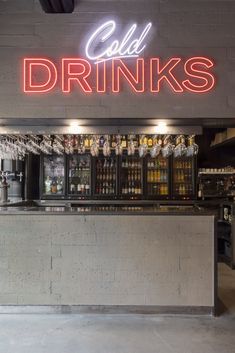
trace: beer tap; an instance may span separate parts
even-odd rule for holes
[[[6,170],[6,172],[2,171],[0,171],[0,175],[2,179],[2,181],[3,181],[5,177],[6,182],[7,181],[9,174]]]
[[[1,171],[1,174],[2,180],[0,184],[0,203],[4,203],[8,202],[8,193],[9,183],[8,185],[7,180],[8,172]]]
[[[16,173],[16,177],[19,177],[19,181],[22,182],[23,178],[23,173],[21,172],[17,174]]]

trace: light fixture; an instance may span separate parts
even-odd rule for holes
[[[71,121],[70,126],[68,128],[68,133],[71,134],[81,134],[83,130],[82,128],[77,121]]]
[[[154,132],[158,134],[166,134],[167,130],[167,126],[166,122],[162,121],[161,121],[155,126],[155,130]]]

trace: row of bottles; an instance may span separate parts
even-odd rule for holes
[[[167,159],[159,158],[156,159],[152,158],[154,159],[149,159],[147,163],[147,168],[150,169],[166,169],[168,165],[168,163]]]
[[[72,175],[71,176],[75,175],[75,176],[79,174],[78,172],[81,171],[89,170],[90,168],[90,160],[89,158],[81,157],[77,156],[77,158],[73,158],[70,160],[69,167],[70,170]]]
[[[45,182],[44,188],[45,194],[52,194],[56,195],[57,194],[59,195],[63,193],[64,186],[64,182],[62,178],[63,177],[53,177],[47,176]]]
[[[71,181],[70,186],[70,192],[71,194],[84,195],[89,195],[90,193],[90,185],[89,178],[87,177],[79,177],[78,180],[77,184],[73,181]]]
[[[179,183],[177,182],[183,183],[181,182],[190,183],[192,180],[192,171],[190,170],[184,170],[180,169],[182,170],[175,170],[174,177],[174,182],[175,182]]]
[[[187,159],[187,158],[182,159],[178,158],[180,159],[175,159],[174,162],[174,169],[191,169],[192,167],[192,161],[191,159]]]
[[[45,178],[44,185],[44,193],[47,195],[59,195],[63,194],[64,190],[64,157],[62,156],[45,156],[44,161],[43,168],[44,166],[44,174]]]
[[[168,171],[166,170],[148,170],[147,173],[147,182],[150,183],[154,183],[163,182],[167,183],[168,179]]]
[[[142,190],[141,183],[142,182],[138,181],[131,180],[127,182],[122,184],[122,194],[125,195],[129,194],[130,195],[140,195],[142,194]]]
[[[164,183],[162,184],[152,184],[148,185],[148,194],[150,195],[167,196],[169,192],[168,187],[168,185]]]
[[[99,159],[96,164],[96,180],[101,183],[104,182],[112,182],[112,183],[116,181],[116,164],[114,160],[112,159],[104,158],[106,159],[102,160]]]
[[[131,195],[129,196],[137,195],[141,195],[142,193],[142,163],[140,159],[135,157],[131,157],[129,158],[123,159],[121,165],[121,191],[122,195]]]
[[[66,148],[72,148],[75,150],[80,150],[82,145],[86,149],[90,149],[95,139],[100,149],[103,148],[105,141],[108,141],[111,148],[115,148],[118,142],[121,144],[122,148],[126,149],[131,140],[133,141],[134,147],[137,148],[141,145],[145,145],[149,148],[153,147],[157,143],[162,144],[162,138],[155,135],[150,135],[146,136],[138,135],[84,135],[64,135],[63,139],[63,143]]]
[[[90,158],[87,156],[76,156],[78,155],[69,158],[69,193],[72,195],[81,195],[85,196],[86,195],[90,195]]]
[[[121,164],[122,168],[135,169],[141,169],[141,161],[136,159],[136,160],[127,159],[123,159]]]
[[[97,195],[110,195],[115,194],[115,184],[114,182],[110,182],[104,181],[106,182],[102,182],[96,183],[96,187],[95,192]]]
[[[98,159],[96,163],[96,180],[95,193],[98,195],[110,195],[115,194],[116,186],[116,161],[112,158],[106,158],[104,159]]]
[[[97,171],[101,172],[105,170],[109,170],[108,169],[112,170],[116,167],[116,163],[114,159],[112,158],[104,158],[106,159],[101,160],[103,159],[98,159],[96,166]]]
[[[170,169],[168,160],[161,158],[148,158],[146,164],[137,156],[126,156],[122,158],[118,166],[118,158],[112,157],[98,158],[94,160],[94,164],[95,170],[93,176],[91,168],[91,157],[87,154],[83,156],[75,155],[68,158],[68,164],[65,162],[64,157],[55,157],[54,161],[52,156],[44,156],[44,174],[43,191],[45,195],[60,195],[66,192],[69,195],[75,195],[88,196],[93,194],[98,195],[115,195],[117,192],[122,195],[141,195],[146,192],[149,196],[170,196]],[[177,196],[192,195],[194,190],[193,185],[193,174],[192,165],[192,161],[184,160],[179,160],[173,162],[173,187],[172,194]],[[68,165],[68,187],[65,188],[64,182],[65,164]],[[147,182],[146,191],[143,184],[144,180]],[[94,180],[94,190],[92,186],[92,180]],[[142,171],[145,164],[147,169]]]
[[[177,158],[179,159],[174,159],[173,168],[173,177],[174,185],[173,190],[174,194],[183,197],[181,196],[192,195],[193,193],[193,180],[192,159],[188,158]]]
[[[187,195],[191,195],[193,192],[193,188],[192,184],[177,184],[176,186],[175,184],[174,191],[175,195],[178,195],[182,196]]]

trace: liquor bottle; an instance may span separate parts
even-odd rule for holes
[[[57,190],[58,194],[61,194],[63,191],[63,181],[61,177],[58,177],[57,184]]]
[[[198,189],[198,198],[202,198],[203,190],[202,184],[200,181]]]
[[[75,183],[74,185],[71,181],[70,188],[70,192],[71,194],[75,194]]]
[[[48,175],[45,181],[45,192],[46,194],[50,194],[51,192],[51,180],[49,176]]]
[[[151,148],[153,145],[153,140],[151,136],[149,136],[147,143],[149,148]]]
[[[111,171],[114,167],[114,163],[113,159],[111,159],[110,164]]]
[[[134,180],[133,182],[132,180],[131,187],[131,193],[134,194],[135,194]]]
[[[81,194],[85,194],[85,185],[83,180],[82,179],[81,188]]]
[[[111,147],[114,148],[116,147],[116,144],[115,135],[112,135],[111,138]]]
[[[132,135],[131,138],[132,138],[135,149],[137,149],[139,145],[138,144],[138,140],[136,136],[137,135]]]
[[[178,191],[179,195],[182,195],[182,185],[180,183],[179,188],[179,193]]]
[[[157,171],[157,181],[160,182],[161,180],[161,173],[159,169]]]
[[[146,136],[144,136],[143,140],[142,138],[143,144],[147,145],[148,144],[148,140]]]
[[[81,192],[81,188],[80,179],[79,182],[77,186],[77,192],[80,196]]]
[[[90,189],[89,180],[87,179],[85,179],[84,192],[85,195],[89,195],[90,191]]]
[[[99,147],[102,148],[103,148],[103,147],[105,140],[104,136],[101,136],[99,140]]]
[[[121,144],[123,148],[127,148],[127,142],[126,137],[124,134],[122,137]]]
[[[57,192],[57,183],[56,178],[53,178],[51,185],[51,193],[56,194]]]

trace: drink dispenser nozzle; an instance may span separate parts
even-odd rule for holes
[[[23,174],[21,171],[20,173],[15,175],[18,177],[19,177],[19,181],[22,182],[23,178]]]
[[[7,182],[7,177],[8,173],[6,172],[1,171],[1,174],[2,180],[0,184],[0,202],[4,203],[7,202],[8,202],[8,192],[9,184]]]

